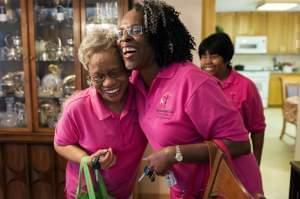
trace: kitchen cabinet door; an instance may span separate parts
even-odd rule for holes
[[[300,13],[296,12],[293,12],[288,14],[288,20],[286,23],[286,28],[288,31],[287,45],[288,49],[288,53],[299,53],[300,51]]]
[[[255,36],[266,35],[266,13],[264,12],[237,12],[236,15],[236,23],[235,34],[238,35],[248,35]]]
[[[251,13],[249,12],[239,12],[241,13],[236,13],[235,31],[235,35],[250,35],[251,31]]]
[[[287,28],[288,26],[289,14],[285,12],[268,12],[267,15],[268,24],[267,26],[268,46],[268,53],[288,53],[288,40],[290,36],[289,35],[291,34]]]
[[[217,17],[216,21],[217,25],[223,28],[224,32],[228,34],[233,42],[234,42],[235,36],[235,13],[231,12],[229,13],[225,13],[225,12],[223,13],[217,13]]]
[[[267,35],[267,13],[265,12],[251,12],[251,17],[250,30],[250,34],[253,35],[258,36],[263,35]]]
[[[282,90],[280,80],[281,75],[279,74],[271,74],[270,78],[269,91],[269,96],[268,105],[271,106],[281,106],[282,104]]]

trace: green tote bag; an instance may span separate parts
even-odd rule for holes
[[[80,164],[79,177],[77,189],[76,194],[76,199],[108,199],[113,198],[109,196],[106,189],[102,176],[99,173],[98,184],[98,192],[95,192],[92,181],[91,176],[88,165],[88,156],[84,156],[81,160]],[[82,180],[82,176],[83,174],[85,179],[87,190],[87,192],[82,192],[81,188]]]

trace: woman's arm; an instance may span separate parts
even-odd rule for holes
[[[84,156],[89,156],[89,159],[88,164],[91,165],[91,163],[92,159],[96,156],[100,156],[100,157],[99,161],[102,169],[104,169],[113,166],[114,162],[115,164],[116,159],[115,155],[113,153],[111,148],[107,149],[100,149],[94,153],[90,155],[87,154],[84,150],[77,146],[73,145],[59,146],[61,145],[54,144],[54,148],[58,154],[62,156],[68,160],[75,162],[80,163],[81,158]]]
[[[149,166],[153,168],[158,175],[165,175],[169,169],[172,165],[177,163],[175,158],[176,150],[175,146],[168,146],[158,151],[153,153],[144,159],[149,161]],[[207,145],[204,143],[197,143],[199,144],[194,144],[180,145],[180,150],[182,154],[184,163],[201,163],[209,161],[209,157]],[[237,157],[241,155],[250,153],[251,149],[249,140],[247,141],[241,141],[237,142],[228,140],[223,140],[224,144],[227,146],[230,153],[233,157]]]
[[[253,152],[256,158],[258,165],[260,165],[263,148],[264,140],[264,133],[252,133],[251,131],[251,137],[253,148]]]

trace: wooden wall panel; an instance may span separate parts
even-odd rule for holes
[[[57,155],[53,148],[52,142],[50,143],[41,144],[29,143],[20,144],[1,143],[0,148],[0,199],[64,199],[65,197],[64,191],[65,177],[65,171],[66,161],[61,157]]]
[[[4,199],[4,184],[5,186],[4,179],[5,181],[4,174],[4,168],[3,153],[3,148],[1,144],[0,146],[0,199]]]
[[[55,157],[56,158],[55,171],[56,187],[57,187],[56,191],[56,195],[58,199],[63,199],[65,194],[64,195],[65,180],[65,176],[66,160],[61,157],[57,153]]]
[[[48,199],[52,199],[56,198],[55,182],[54,159],[54,152],[52,146],[48,145],[33,145],[31,146],[30,147],[30,153],[31,173],[30,177],[31,179],[30,181],[31,185],[32,199],[41,199],[39,198]]]
[[[6,190],[4,194],[5,199],[30,199],[29,194],[28,164],[27,146],[24,144],[5,144],[3,147],[3,161],[5,184],[4,186]]]

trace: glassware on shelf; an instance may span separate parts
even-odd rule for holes
[[[64,54],[67,60],[72,61],[74,61],[74,45],[73,40],[74,39],[70,38],[66,40],[67,45],[64,48]]]
[[[109,29],[116,30],[117,28],[118,9],[117,5],[117,1],[113,0],[108,0],[110,1],[104,1],[98,2],[96,3],[95,14],[91,16],[87,17],[87,22],[86,29],[87,33],[88,33],[96,29]]]
[[[60,108],[59,107],[54,101],[45,101],[40,104],[40,108],[39,110],[40,116],[39,120],[41,125],[44,127],[54,128],[56,124],[57,121]]]
[[[18,71],[14,72],[10,72],[5,75],[1,78],[1,86],[2,92],[4,96],[11,95],[15,95],[15,96],[20,98],[24,97],[24,72],[22,71]]]
[[[8,18],[7,19],[7,14],[6,9],[4,5],[1,5],[0,8],[0,23],[2,23],[7,22]]]
[[[5,46],[1,47],[0,48],[0,61],[4,61],[7,60],[8,50],[9,49]]]
[[[6,13],[7,17],[7,21],[10,23],[16,23],[18,20],[16,13],[16,10],[11,9],[7,9],[7,15]]]
[[[55,42],[51,41],[45,41],[45,46],[44,51],[40,53],[39,60],[42,61],[54,61],[58,60],[57,57],[58,46]]]
[[[7,59],[10,60],[21,60],[22,56],[22,46],[21,37],[19,35],[15,35],[7,34],[4,39],[6,46],[8,50],[7,55]]]
[[[45,51],[46,53],[46,41],[42,39],[39,39],[35,41],[36,56],[39,57],[40,60],[43,56],[42,56]]]
[[[17,123],[18,127],[24,127],[26,124],[25,106],[24,104],[20,102],[16,102],[15,105],[15,111],[17,114]]]
[[[58,65],[52,64],[51,63],[48,67],[48,71],[51,73],[46,74],[42,79],[41,86],[39,89],[39,96],[42,97],[61,97],[62,95],[62,80],[60,76],[61,76],[61,70]]]
[[[103,9],[102,6],[100,2],[97,2],[96,5],[95,15],[90,17],[88,17],[88,24],[101,24],[102,22],[102,18],[101,14]]]
[[[0,122],[0,126],[3,128],[8,128],[17,127],[18,122],[17,119],[17,113],[13,111],[14,99],[13,97],[6,97],[5,99],[6,107],[6,111],[7,112],[3,113],[2,118]]]
[[[49,9],[42,6],[35,5],[36,20],[40,25],[44,25],[45,22],[49,19],[50,15]]]
[[[24,71],[16,71],[18,72],[14,72],[13,81],[14,79],[15,90],[14,92],[15,96],[20,98],[24,97]]]
[[[60,22],[64,21],[65,18],[64,14],[65,16],[65,9],[62,5],[58,5],[56,8],[56,19],[59,23]]]
[[[63,80],[63,95],[65,98],[68,97],[73,94],[76,89],[75,82],[76,76],[74,74],[66,76]]]
[[[58,45],[56,54],[55,59],[55,61],[65,61],[65,56],[64,51],[61,40],[58,36],[57,41],[58,39]]]
[[[1,87],[2,87],[3,95],[5,96],[14,94],[15,88],[14,77],[13,79],[14,73],[12,72],[10,72],[6,74],[1,78],[2,82]]]

